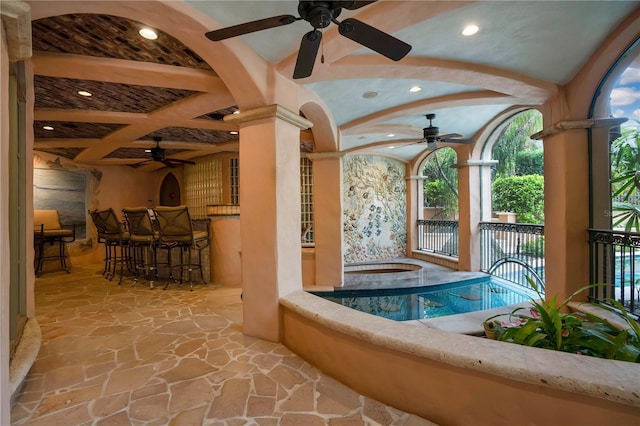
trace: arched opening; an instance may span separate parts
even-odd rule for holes
[[[179,206],[181,203],[181,196],[180,187],[177,179],[173,173],[168,173],[164,178],[161,184],[160,191],[160,205],[167,206]]]
[[[443,147],[435,150],[427,156],[421,166],[420,171],[422,195],[422,203],[418,204],[419,211],[418,216],[418,250],[449,256],[458,258],[458,170],[454,166],[457,162],[457,154],[455,150],[449,147]]]
[[[640,314],[640,254],[637,249],[640,244],[640,177],[640,96],[640,40],[637,40],[627,51],[620,56],[601,82],[592,103],[590,117],[606,124],[590,129],[590,191],[591,203],[589,236],[590,250],[590,282],[601,284],[590,291],[591,300],[608,304],[616,304],[617,308],[636,314]]]
[[[542,115],[536,109],[528,109],[517,113],[505,120],[488,140],[485,149],[491,149],[491,173],[486,175],[487,184],[491,189],[491,197],[486,196],[482,201],[484,205],[489,204],[490,217],[485,217],[480,224],[481,254],[481,269],[521,285],[528,286],[527,270],[532,270],[544,280],[544,162],[542,142],[530,137],[542,129]]]

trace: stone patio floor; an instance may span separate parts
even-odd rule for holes
[[[192,293],[187,285],[150,288],[141,283],[132,288],[130,278],[120,285],[101,276],[102,264],[72,268],[72,273],[48,272],[36,280],[35,291],[36,317],[42,331],[41,349],[12,411],[12,425],[115,425],[395,425],[412,426],[433,425],[429,421],[393,408],[359,394],[322,373],[280,344],[265,341],[243,335],[241,289],[214,285],[197,285]]]

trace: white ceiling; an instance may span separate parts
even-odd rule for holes
[[[34,149],[69,158],[80,164],[137,165],[147,157],[143,148],[155,145],[151,137],[161,137],[171,157],[189,160],[216,152],[238,150],[237,136],[228,133],[238,126],[221,120],[241,103],[230,90],[236,58],[220,65],[230,49],[253,66],[263,60],[290,80],[302,36],[313,28],[305,20],[219,42],[209,41],[204,32],[277,15],[298,15],[298,1],[238,0],[134,1],[29,1],[33,20],[34,64],[36,101]],[[338,150],[352,152],[376,152],[410,162],[426,150],[425,144],[410,143],[422,139],[422,129],[429,124],[424,115],[434,113],[441,134],[456,133],[473,140],[487,124],[510,109],[541,105],[569,81],[620,23],[640,7],[640,1],[422,1],[380,0],[353,11],[343,9],[337,21],[353,17],[409,43],[413,49],[397,63],[338,34],[335,23],[323,30],[323,64],[318,57],[311,77],[294,81],[317,95],[338,127]],[[137,27],[147,25],[161,30],[159,40],[151,42],[137,36]],[[91,99],[78,99],[73,87],[92,87],[95,93]],[[463,28],[471,23],[478,25],[481,30],[471,38],[460,35]],[[156,162],[143,168],[150,171],[163,165]],[[362,97],[365,92],[378,92],[375,98]],[[418,93],[408,91],[413,85],[423,88]],[[53,125],[55,131],[43,131],[44,125]]]
[[[484,100],[461,107],[459,102],[441,102],[430,105],[429,99],[488,90],[500,92],[500,86],[482,87],[452,77],[453,82],[426,67],[405,72],[403,63],[411,58],[456,61],[458,68],[464,70],[466,66],[486,65],[488,72],[561,85],[569,81],[606,37],[640,3],[627,1],[564,1],[489,1],[456,3],[427,1],[415,2],[394,1],[394,18],[388,27],[399,28],[391,34],[413,46],[406,58],[386,70],[386,74],[368,78],[364,75],[348,79],[334,78],[329,71],[301,82],[316,93],[330,109],[336,124],[341,126],[391,108],[401,110],[407,105],[406,115],[394,113],[392,118],[384,116],[362,126],[342,128],[341,146],[343,150],[374,143],[421,137],[421,129],[429,124],[423,115],[433,112],[438,114],[435,123],[442,133],[459,133],[471,139],[487,122],[510,106],[525,103],[525,99],[514,97]],[[282,14],[298,15],[296,1],[187,1],[194,7],[210,16],[223,27]],[[267,61],[277,64],[296,54],[302,35],[312,28],[306,21],[298,21],[292,24],[242,36],[242,40]],[[343,10],[338,20],[352,16],[367,22],[378,8],[385,13],[382,4],[391,0],[383,0],[355,11]],[[394,150],[393,155],[410,160],[423,149],[423,144]],[[474,37],[464,37],[459,33],[469,22],[478,25],[481,29]],[[371,127],[390,124],[404,124],[405,131],[392,131],[396,135],[390,138],[384,127]],[[350,55],[377,55],[365,47],[353,51]],[[378,92],[379,96],[373,99],[364,99],[361,94],[368,91]],[[404,19],[409,3],[413,8],[412,19]],[[384,16],[375,17],[383,24],[374,26],[386,31]],[[412,94],[407,90],[416,84],[424,90]],[[451,10],[437,14],[443,3],[447,3]],[[333,53],[325,47],[324,56],[329,59]],[[423,101],[423,107],[411,106],[415,101]],[[379,152],[389,153],[389,148],[378,148]],[[424,18],[415,16],[416,6]],[[505,84],[505,93],[511,94]]]

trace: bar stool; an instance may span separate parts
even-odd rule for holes
[[[149,210],[145,207],[137,207],[133,208],[124,208],[123,211],[128,227],[133,261],[134,273],[134,279],[132,286],[136,284],[142,270],[149,284],[150,288],[154,288],[154,282],[158,277],[158,270],[157,253],[160,246],[159,234],[149,214]]]
[[[194,267],[200,271],[200,277],[203,284],[207,283],[204,277],[202,265],[202,250],[209,246],[209,219],[204,219],[201,223],[202,226],[194,230],[194,222],[191,218],[187,206],[157,206],[154,210],[159,229],[160,239],[163,244],[174,246],[180,248],[180,263],[169,268],[179,268],[180,272],[180,283],[184,282],[184,274],[188,272],[188,277],[191,291],[193,291],[193,285],[192,274]],[[196,263],[192,257],[192,251],[196,250],[198,257]],[[170,283],[170,279],[164,287],[165,290]],[[172,272],[169,277],[174,277]]]
[[[118,264],[119,266],[119,285],[123,282],[123,273],[125,265],[131,273],[133,270],[133,264],[130,249],[130,237],[128,232],[124,229],[124,225],[118,219],[112,208],[102,210],[96,210],[89,213],[98,231],[98,242],[105,243],[105,266],[102,274],[111,281],[115,275]]]

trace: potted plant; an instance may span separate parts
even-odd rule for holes
[[[640,325],[626,313],[622,305],[614,300],[608,300],[614,307],[598,305],[619,315],[630,326],[626,329],[619,329],[604,319],[590,314],[579,312],[564,312],[564,309],[574,296],[593,286],[586,286],[576,291],[562,303],[558,303],[555,296],[548,300],[544,298],[535,282],[527,277],[528,282],[538,295],[539,300],[532,299],[531,308],[518,307],[509,314],[510,322],[504,323],[494,319],[505,314],[494,315],[482,323],[487,335],[501,341],[597,357],[634,362],[640,362]]]

